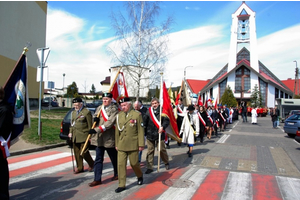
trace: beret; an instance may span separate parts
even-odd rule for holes
[[[128,97],[125,97],[119,100],[119,104],[126,102],[130,102],[132,100]]]
[[[114,96],[110,93],[103,93],[102,97],[107,97],[112,98]]]
[[[77,97],[78,98],[74,98],[72,102],[75,103],[79,102],[83,102],[81,98]]]

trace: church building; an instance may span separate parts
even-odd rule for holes
[[[274,75],[262,62],[258,60],[257,47],[257,41],[255,19],[256,19],[254,10],[253,12],[244,1],[241,5],[232,15],[231,37],[229,53],[229,61],[213,78],[208,81],[206,85],[201,88],[200,91],[193,91],[200,96],[203,102],[208,98],[216,100],[221,98],[227,86],[229,86],[238,102],[243,101],[250,101],[251,91],[257,86],[261,93],[264,106],[271,107],[275,106],[277,98],[292,98],[293,92]],[[186,82],[187,86],[191,88],[189,85],[188,79]]]

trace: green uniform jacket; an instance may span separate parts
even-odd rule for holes
[[[99,118],[100,120],[98,124],[97,123],[94,129],[97,133],[92,135],[91,140],[91,144],[98,147],[102,146],[106,148],[114,148],[115,146],[115,129],[114,125],[115,125],[116,116],[118,113],[118,109],[116,105],[112,104],[106,108],[105,109],[108,118],[106,122],[101,114],[100,114]],[[102,106],[99,106],[96,111],[93,117],[97,117],[98,114],[101,110]],[[104,130],[103,132],[101,131]]]
[[[71,120],[70,133],[72,133],[72,141],[76,143],[80,143],[85,142],[88,135],[88,133],[92,126],[92,117],[91,112],[86,108],[84,106],[77,116],[77,112],[75,109],[72,113]]]
[[[125,112],[121,111],[117,116],[115,132],[116,146],[118,150],[125,151],[134,151],[138,150],[139,147],[144,147],[145,143],[144,138],[144,134],[143,121],[141,113],[132,109],[128,112],[128,115],[126,119]]]

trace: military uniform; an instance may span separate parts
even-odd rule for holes
[[[120,188],[124,188],[126,184],[126,171],[127,157],[129,157],[130,164],[136,175],[139,179],[143,176],[138,159],[139,147],[144,147],[144,134],[143,121],[142,116],[140,112],[131,108],[126,114],[123,110],[117,116],[115,133],[116,145],[118,152],[118,164],[119,186]]]
[[[105,107],[99,106],[96,111],[93,117],[97,117],[98,113],[101,112],[101,109],[104,109],[106,114],[107,114],[108,119],[104,119],[106,117],[101,114],[100,113],[99,119],[99,123],[97,123],[94,129],[97,133],[92,135],[91,140],[91,144],[95,146],[97,146],[96,149],[96,155],[94,167],[94,181],[101,181],[102,172],[103,168],[104,155],[105,151],[106,150],[109,156],[113,166],[114,170],[114,177],[118,177],[117,166],[117,152],[115,148],[115,127],[114,127],[116,116],[118,112],[118,109],[116,105],[112,104],[110,105]]]
[[[82,109],[78,111],[75,110],[72,112],[71,121],[70,133],[72,133],[72,139],[74,151],[74,153],[77,165],[77,171],[80,172],[84,171],[83,160],[83,158],[84,158],[89,165],[90,168],[93,168],[94,162],[89,152],[89,148],[87,147],[82,157],[80,154],[83,148],[83,147],[88,135],[88,133],[92,125],[92,117],[91,113],[87,108],[83,107],[82,108]]]

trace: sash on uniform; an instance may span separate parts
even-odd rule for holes
[[[181,105],[177,105],[177,114],[182,117],[184,117],[184,113],[180,106]]]
[[[10,141],[11,133],[7,139],[6,141],[1,135],[0,138],[0,148],[2,152],[4,158],[6,158],[10,156],[9,149],[10,145]]]
[[[206,125],[206,123],[199,112],[197,112],[197,114],[200,120],[205,127]]]
[[[219,113],[219,114],[225,123],[225,119],[222,114],[222,113]]]
[[[153,109],[152,107],[149,107],[149,113],[152,120],[155,126],[159,129],[161,126],[161,124],[158,120],[154,114]],[[167,141],[168,139],[168,137],[166,133],[165,135],[165,139],[163,140]],[[165,130],[162,131],[165,133]]]
[[[102,106],[100,112],[101,115],[105,122],[109,119],[109,118],[107,114],[105,108],[104,110],[104,106]],[[99,127],[103,133],[103,129],[100,125]],[[114,124],[112,128],[115,129],[115,125]]]
[[[210,121],[213,126],[213,121],[209,114],[206,112],[207,115],[209,120],[210,120]]]

